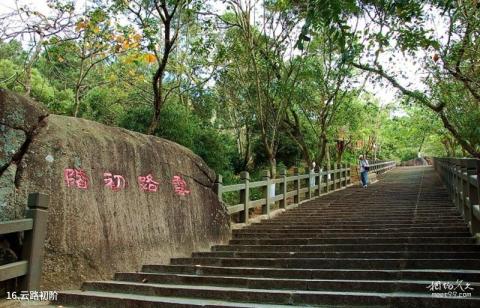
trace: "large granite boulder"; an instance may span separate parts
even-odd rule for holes
[[[0,94],[0,218],[4,220],[23,218],[27,195],[31,192],[40,192],[50,195],[49,220],[45,246],[46,252],[43,270],[43,289],[77,288],[84,279],[110,279],[114,271],[136,271],[144,263],[168,263],[171,257],[187,256],[194,250],[207,250],[211,245],[227,241],[230,233],[228,215],[224,206],[219,202],[214,190],[215,174],[202,160],[188,149],[173,142],[86,120],[56,115],[50,115],[39,105],[9,92],[4,90]]]

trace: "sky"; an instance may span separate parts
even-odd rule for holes
[[[422,81],[423,75],[418,73],[420,66],[414,62],[415,59],[407,55],[384,53],[380,58],[380,63],[386,67],[390,67],[392,71],[400,71],[405,72],[408,77],[405,79],[399,79],[402,84],[406,86],[411,85],[419,89],[425,88]],[[383,105],[391,103],[396,101],[396,94],[398,93],[395,88],[385,83],[381,85],[375,82],[370,78],[365,84],[365,90],[373,94],[379,101]],[[0,0],[0,15],[1,15],[13,10],[16,6],[17,1],[21,5],[26,5],[37,10],[42,13],[48,13],[49,9],[46,0],[4,0]],[[83,10],[86,2],[85,0],[76,1],[76,9],[79,11]],[[220,13],[224,11],[224,5],[217,1],[216,0],[214,7]],[[437,31],[443,31],[445,30],[435,24]]]

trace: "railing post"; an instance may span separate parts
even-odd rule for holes
[[[247,171],[243,171],[239,174],[242,181],[243,180],[245,185],[245,189],[240,191],[240,201],[244,206],[244,210],[242,211],[241,218],[241,222],[248,223],[249,217],[249,203],[250,199],[249,194],[249,185],[250,177],[248,172]]]
[[[294,167],[295,184],[296,186],[296,194],[294,197],[294,204],[297,204],[298,206],[300,199],[300,184],[299,173],[299,169],[298,167]]]
[[[449,190],[450,197],[453,203],[456,205],[455,202],[455,182],[454,184],[455,179],[454,166],[452,159],[448,158],[447,158],[444,163],[445,163],[445,168],[448,174],[448,179],[449,187],[448,192]]]
[[[341,165],[342,170],[341,174],[342,182],[342,187],[346,187],[347,186],[346,171],[346,165],[347,164],[343,163]]]
[[[308,200],[312,199],[312,186],[314,183],[312,183],[312,179],[315,183],[314,173],[314,169],[313,172],[309,169],[311,168],[306,168],[305,173],[306,174],[308,175],[307,182],[308,180],[308,189],[307,194]]]
[[[46,236],[48,217],[48,212],[49,196],[39,193],[33,193],[28,196],[28,208],[26,211],[26,218],[33,218],[33,229],[24,232],[24,243],[22,251],[22,259],[27,260],[28,262],[28,272],[26,276],[22,278],[21,287],[23,291],[39,291],[41,279],[42,267],[44,252],[44,244]]]
[[[451,192],[452,197],[452,201],[457,207],[456,197],[457,199],[456,192],[457,194],[456,187],[456,172],[454,160],[451,158],[449,158],[447,162],[450,174]]]
[[[351,183],[351,164],[349,164],[351,163],[347,164],[347,185],[350,185]]]
[[[321,189],[322,177],[321,173],[322,169],[320,167],[316,167],[315,173],[316,172],[318,172],[319,173],[315,175],[316,181],[317,186],[318,184],[318,190],[317,190],[315,195],[318,196],[322,195],[321,194]]]
[[[470,177],[476,174],[476,165],[475,160],[464,159],[463,161],[465,169],[466,175],[466,180],[465,203],[465,218],[471,228],[474,218],[473,211],[473,207],[475,200],[476,190],[475,186],[470,183]]]
[[[337,163],[335,164],[336,166],[336,179],[338,183],[336,184],[336,188],[337,190],[341,188],[342,187],[341,178],[341,164]]]
[[[467,223],[469,223],[471,218],[468,205],[468,200],[469,196],[468,192],[470,184],[469,182],[468,169],[468,159],[461,159],[460,161],[461,181],[462,185],[461,196],[461,202],[462,212]]]
[[[222,175],[218,174],[217,174],[215,183],[214,190],[217,195],[220,202],[223,202],[223,195],[222,191],[223,181]]]
[[[285,169],[281,170],[280,175],[282,179],[282,181],[280,184],[280,191],[282,192],[283,196],[282,200],[280,200],[279,205],[280,208],[286,208],[287,204],[287,193],[288,189],[287,180],[287,171],[288,170]]]
[[[456,169],[454,160],[451,158],[449,158],[447,162],[448,167],[450,172],[451,190],[451,197],[453,202],[458,209],[457,205],[456,184],[457,179],[456,178]]]
[[[328,193],[330,189],[330,185],[329,176],[330,171],[328,165],[326,165],[325,168],[324,183],[325,181],[325,193]]]
[[[336,183],[336,164],[334,163],[331,164],[331,168],[332,172],[331,173],[332,177],[332,181],[333,185],[332,186],[332,190],[335,191],[336,189],[337,184]]]
[[[479,207],[480,205],[480,161],[478,158],[475,162],[476,166],[475,171],[472,167],[472,170],[473,174],[476,174],[476,181],[477,181],[475,189],[470,191],[470,198],[472,218],[471,221],[471,230],[473,235],[475,235],[480,232],[480,217],[475,216],[475,208],[473,207]]]
[[[269,194],[270,190],[270,171],[268,170],[264,170],[262,180],[267,182],[265,189],[264,196],[265,194],[266,201],[265,205],[262,206],[262,214],[265,214],[270,215],[270,198]]]
[[[339,165],[338,163],[339,169],[339,178],[340,182],[339,183],[339,187],[342,188],[344,187],[344,165],[345,164],[341,163]]]
[[[455,165],[456,185],[456,205],[462,216],[464,215],[463,211],[462,198],[462,178],[461,174],[462,174],[460,162],[458,159],[454,159]]]

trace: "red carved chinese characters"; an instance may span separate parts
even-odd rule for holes
[[[105,187],[109,188],[113,191],[119,191],[125,188],[126,182],[123,176],[119,175],[112,175],[112,173],[106,172],[103,174],[104,178]]]
[[[187,190],[187,185],[185,181],[179,176],[174,176],[172,180],[172,184],[174,188],[174,192],[178,195],[183,196],[190,194],[190,192],[191,191]]]
[[[64,172],[64,178],[67,185],[67,187],[75,187],[79,189],[87,190],[88,188],[88,181],[89,183],[88,177],[85,172],[84,170],[80,169],[72,168],[74,169],[65,169]]]
[[[89,187],[89,178],[84,170],[75,168],[64,169],[64,179],[67,187],[78,188],[86,191]],[[127,188],[127,182],[124,176],[112,174],[111,172],[104,172],[103,175],[104,187],[116,192]],[[157,192],[159,187],[160,183],[154,180],[152,173],[145,176],[139,176],[137,177],[140,190],[144,192]],[[176,175],[172,178],[171,182],[175,194],[179,196],[184,196],[188,195],[192,192],[187,189],[187,182],[180,176]]]
[[[153,180],[153,176],[150,174],[149,174],[145,176],[139,176],[138,179],[139,186],[142,191],[149,192],[156,192],[158,189],[159,183]]]

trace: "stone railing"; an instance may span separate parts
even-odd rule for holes
[[[13,233],[24,232],[22,251],[18,261],[5,264],[0,266],[0,281],[5,281],[16,278],[20,278],[15,288],[24,291],[39,291],[42,270],[42,266],[44,251],[44,243],[46,235],[48,215],[48,196],[37,193],[29,194],[28,203],[28,208],[26,212],[26,218],[24,219],[0,222],[0,236]],[[11,293],[10,297],[13,298],[16,293]]]
[[[480,159],[474,159],[440,158],[434,158],[433,161],[435,169],[445,184],[451,198],[469,226],[470,230],[474,235],[480,232],[480,207],[479,203],[480,195]]]
[[[251,182],[249,173],[245,171],[240,174],[242,183],[233,185],[224,186],[222,182],[222,177],[218,176],[216,187],[219,199],[223,201],[224,194],[238,192],[239,196],[239,203],[227,205],[228,213],[232,216],[237,215],[236,222],[246,223],[249,219],[249,210],[254,208],[261,207],[261,213],[269,215],[272,208],[278,208],[283,209],[290,208],[328,193],[339,190],[352,185],[351,166],[346,164],[332,164],[331,170],[313,170],[300,174],[298,168],[294,168],[293,175],[288,175],[286,170],[283,170],[278,178],[272,179],[269,171],[264,171],[262,181]],[[392,161],[387,161],[370,164],[370,172],[379,173],[385,172],[395,167],[396,163]],[[260,198],[252,198],[252,190],[256,190],[256,195]]]

